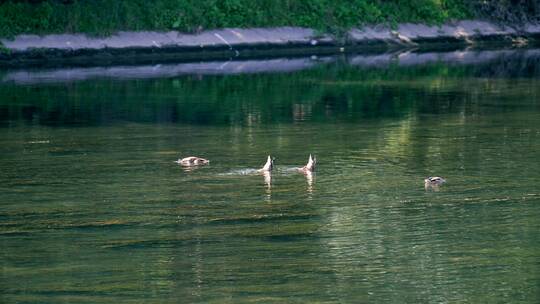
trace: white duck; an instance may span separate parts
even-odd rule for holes
[[[262,168],[257,171],[259,172],[271,172],[273,168],[275,158],[272,158],[269,154],[267,160],[265,164]]]
[[[316,157],[312,157],[311,153],[309,156],[308,163],[304,166],[300,168],[297,169],[300,171],[306,173],[310,173],[315,171],[316,165],[316,161],[317,163]]]

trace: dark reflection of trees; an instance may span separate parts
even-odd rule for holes
[[[521,77],[528,78],[540,76],[540,54],[531,55],[525,52],[513,52],[509,53],[502,53],[488,63],[482,65],[480,69],[475,69],[473,75],[476,77],[493,77],[514,78]]]
[[[178,78],[122,81],[100,80],[61,84],[22,86],[3,85],[0,106],[0,122],[21,121],[51,126],[60,125],[96,125],[118,121],[182,123],[205,125],[219,125],[288,122],[299,120],[324,121],[328,119],[351,122],[378,117],[403,117],[413,113],[443,114],[477,110],[478,101],[473,98],[490,90],[511,88],[511,79],[535,77],[540,75],[539,57],[521,55],[517,53],[502,54],[491,61],[477,65],[455,66],[436,63],[409,67],[395,66],[374,69],[353,67],[340,63],[291,74],[268,74],[221,76],[186,76]]]

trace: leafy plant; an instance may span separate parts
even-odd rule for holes
[[[11,37],[24,33],[40,34],[55,33],[73,33],[77,32],[95,35],[108,35],[118,31],[133,31],[148,30],[161,31],[176,30],[186,32],[192,32],[204,29],[231,27],[256,27],[295,26],[310,27],[322,32],[338,33],[363,24],[395,24],[407,22],[435,24],[454,19],[461,19],[475,17],[489,17],[508,22],[540,20],[540,3],[535,0],[495,0],[491,1],[475,0],[289,0],[158,0],[151,1],[141,0],[78,0],[66,1],[52,0],[32,1],[0,0],[0,37]]]

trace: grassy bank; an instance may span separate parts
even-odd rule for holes
[[[309,27],[332,33],[363,24],[394,24],[402,22],[411,22],[433,24],[455,19],[493,16],[501,21],[516,22],[531,19],[540,20],[540,4],[535,0],[495,0],[491,1],[473,0],[256,0],[106,0],[0,0],[0,37],[12,37],[17,34],[28,33],[44,34],[53,33],[72,33],[79,32],[97,35],[107,35],[122,30],[130,31],[151,30],[161,31],[172,30],[187,32],[194,32],[204,29],[231,27],[252,27],[297,26]]]
[[[86,0],[62,1],[58,0],[40,1],[8,1],[0,3],[0,36],[8,37],[23,33],[70,33],[79,32],[97,35],[107,35],[120,30],[138,31],[143,30],[177,30],[185,32],[193,32],[204,29],[231,27],[303,26],[333,32],[363,24],[410,22],[439,23],[451,19],[459,19],[471,17],[464,0],[396,0],[392,1],[374,0],[193,0]]]

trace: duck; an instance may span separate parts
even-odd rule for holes
[[[273,158],[269,155],[268,154],[267,160],[265,164],[262,168],[257,171],[260,172],[271,172],[273,168],[274,164],[274,162],[275,158]]]
[[[300,171],[306,173],[311,173],[315,171],[317,159],[310,154],[309,157],[308,161],[306,165],[300,168],[297,169]]]
[[[190,166],[205,165],[209,163],[210,161],[207,159],[206,159],[199,157],[193,156],[189,156],[191,157],[187,157],[177,160],[176,162],[181,165],[184,166]]]
[[[431,177],[431,176],[424,179],[424,182],[425,188],[433,187],[437,187],[441,185],[447,181],[444,178],[436,176],[437,177]]]

